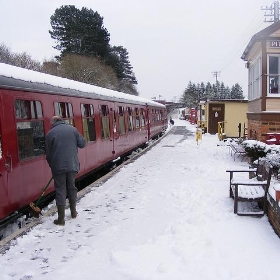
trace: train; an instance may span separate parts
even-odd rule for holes
[[[80,170],[77,176],[77,180],[107,164],[126,155],[138,147],[147,144],[151,139],[161,136],[166,130],[168,126],[167,111],[165,105],[153,101],[148,99],[100,87],[18,67],[0,63],[0,222],[6,221],[8,217],[25,208],[39,197],[44,187],[51,177],[51,171],[46,161],[44,145],[46,133],[51,129],[50,119],[55,115],[61,116],[67,124],[75,126],[84,137],[87,143],[85,149],[79,149]],[[45,194],[54,192],[53,181]]]

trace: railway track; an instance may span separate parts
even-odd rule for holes
[[[120,168],[132,162],[138,158],[149,150],[168,134],[172,131],[176,134],[176,127],[174,127],[171,129],[162,136],[150,142],[146,147],[142,149],[138,148],[137,150],[132,152],[127,158],[126,160],[119,164],[109,171],[108,171],[101,177],[95,180],[85,187],[80,190],[77,195],[77,199],[78,201],[93,189],[100,186],[118,172]],[[27,219],[26,221],[22,221],[23,217],[19,217],[17,221],[20,225],[16,230],[12,231],[9,235],[4,237],[5,238],[0,239],[0,253],[3,254],[7,250],[8,250],[13,241],[20,237],[24,235],[34,227],[39,224],[43,222],[43,218],[46,217],[52,216],[56,213],[57,209],[55,205],[47,209],[46,208],[42,209],[43,216],[39,216],[39,218],[32,217]],[[69,204],[67,200],[66,208],[69,208]],[[5,222],[5,226],[6,225],[9,221]],[[0,233],[1,231],[1,225],[0,227]]]

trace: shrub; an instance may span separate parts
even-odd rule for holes
[[[264,157],[271,165],[273,169],[273,175],[277,178],[279,178],[280,172],[280,145],[268,145],[262,142],[255,140],[246,140],[242,142],[242,144],[246,152],[252,163],[256,162],[259,158],[263,158]]]
[[[279,178],[280,164],[280,146],[271,146],[271,152],[266,154],[266,159],[271,165],[273,169],[273,175],[278,178]]]
[[[262,142],[255,140],[246,140],[241,143],[243,146],[246,152],[248,157],[250,158],[252,164],[255,160],[256,160],[262,157],[266,157],[266,154],[270,152],[271,150],[268,145]]]

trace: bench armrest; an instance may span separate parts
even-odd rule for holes
[[[235,181],[237,182],[232,182],[232,185],[236,186],[241,185],[256,186],[265,186],[267,185],[267,181],[258,181],[260,182],[256,181],[251,182],[247,181]]]
[[[251,168],[249,169],[243,169],[237,170],[239,169],[233,170],[226,170],[226,172],[231,172],[229,173],[238,172],[256,172],[257,170],[257,168]]]

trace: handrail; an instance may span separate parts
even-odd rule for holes
[[[221,142],[224,138],[225,133],[224,132],[224,127],[225,121],[221,121],[223,122],[218,122],[218,137]]]

